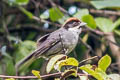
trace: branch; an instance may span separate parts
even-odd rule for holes
[[[87,26],[85,26],[86,30],[84,29],[83,28],[83,32],[85,32],[89,31],[95,33],[100,36],[104,36],[102,37],[108,36],[113,34],[111,33],[107,33],[97,30],[92,29]],[[105,40],[107,40],[111,43],[116,45],[116,46],[120,47],[120,45],[108,39]],[[95,35],[91,33],[92,36],[99,40],[98,37],[99,36],[95,36]]]
[[[47,29],[37,26],[39,25],[29,24],[25,24],[21,25],[21,27],[19,28],[12,27],[8,28],[10,32],[18,31],[16,32],[21,31],[21,29],[29,30],[30,29],[35,30],[41,32],[52,32],[56,30],[54,29]]]
[[[22,79],[37,79],[37,77],[35,76],[12,76],[0,75],[0,78],[9,78]],[[42,79],[49,78],[47,77],[60,76],[61,74],[61,72],[59,72],[57,73],[49,74],[41,76]]]
[[[33,19],[39,22],[47,23],[53,25],[60,27],[61,27],[61,25],[56,23],[51,22],[43,19],[41,19],[35,16],[33,16]]]
[[[82,63],[87,61],[90,60],[97,58],[100,58],[97,56],[93,56],[95,57],[91,57],[81,61],[80,63],[79,61],[79,65]]]
[[[37,79],[37,77],[35,76],[12,76],[0,75],[0,78],[8,78],[21,79]],[[44,75],[41,76],[42,79],[45,79],[49,77],[54,77],[61,76],[61,74],[63,73],[59,72],[57,73],[56,73]],[[90,74],[82,74],[78,73],[79,76],[88,76]]]
[[[59,8],[63,13],[64,11],[64,13],[69,15],[67,10],[66,10],[62,7],[56,4],[51,0],[48,0],[49,2],[52,6],[53,8],[54,6]]]
[[[120,16],[120,11],[116,11],[104,10],[99,10],[92,9],[88,10],[92,13],[97,14],[109,15],[113,15]]]

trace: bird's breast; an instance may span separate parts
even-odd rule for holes
[[[62,41],[63,39],[63,43],[65,47],[66,48],[67,48],[69,52],[67,53],[70,53],[76,46],[78,42],[78,39],[79,35],[77,33],[71,32],[68,31],[68,32],[62,34],[63,36]]]

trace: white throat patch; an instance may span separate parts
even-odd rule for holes
[[[78,27],[80,26],[77,26],[73,28],[69,28],[68,30],[74,33],[80,34],[82,29],[80,28]]]

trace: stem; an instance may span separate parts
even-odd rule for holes
[[[21,79],[37,79],[37,77],[35,76],[12,76],[0,75],[0,78],[8,78]],[[50,77],[54,77],[61,76],[62,73],[60,72],[56,73],[44,75],[42,75],[41,78],[44,79]],[[79,76],[89,76],[89,74],[82,74],[78,73]]]

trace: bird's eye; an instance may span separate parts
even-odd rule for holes
[[[73,25],[76,26],[78,25],[78,22],[73,22]]]

